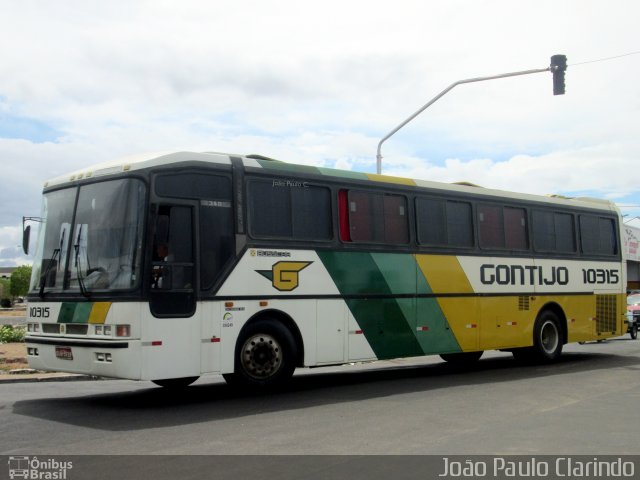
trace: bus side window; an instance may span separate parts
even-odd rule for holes
[[[409,243],[407,207],[406,197],[399,195],[384,194],[375,192],[349,191],[348,196],[349,236],[350,240],[356,242],[382,243],[392,245],[402,245]],[[346,237],[345,233],[341,232],[343,242]]]
[[[231,178],[227,175],[210,174],[203,172],[188,172],[184,172],[159,175],[155,182],[156,193],[160,196],[185,199],[191,199],[198,202],[199,226],[199,253],[200,289],[205,290],[211,289],[219,278],[224,268],[235,253],[235,244]]]
[[[234,239],[233,212],[230,201],[218,202],[203,201],[200,206],[199,213],[200,235],[200,273],[202,290],[208,290],[212,288],[222,272],[224,267],[234,254]]]

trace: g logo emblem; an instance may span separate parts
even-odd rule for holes
[[[281,261],[274,264],[271,271],[267,270],[257,270],[255,271],[271,281],[273,286],[273,287],[279,291],[291,291],[295,289],[299,286],[299,272],[314,262]]]

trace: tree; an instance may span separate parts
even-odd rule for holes
[[[11,284],[10,288],[10,292],[13,297],[23,297],[27,294],[29,287],[31,277],[32,267],[23,265],[19,267],[11,274],[10,279]]]
[[[6,278],[0,278],[0,307],[6,308],[11,306],[10,291],[10,280]]]

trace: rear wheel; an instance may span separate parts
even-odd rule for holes
[[[631,329],[630,334],[631,338],[635,340],[636,338],[637,340],[638,332],[638,325],[634,323],[634,324]]]
[[[555,313],[551,311],[544,311],[536,321],[534,329],[534,348],[538,357],[544,361],[553,361],[558,359],[561,355],[563,346],[562,333],[559,320]]]
[[[269,319],[264,319],[251,324],[241,333],[236,346],[234,366],[234,373],[222,375],[229,384],[242,387],[261,388],[280,385],[288,380],[292,375],[296,367],[297,347],[293,335],[282,323]]]
[[[561,356],[563,345],[563,338],[560,319],[552,310],[545,310],[537,318],[534,326],[533,347],[512,349],[512,354],[516,360],[526,362],[552,362],[556,360]]]

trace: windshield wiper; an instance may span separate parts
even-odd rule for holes
[[[63,229],[61,234],[59,248],[55,248],[44,272],[40,278],[40,284],[39,297],[42,299],[44,296],[44,292],[46,281],[46,279],[54,264],[56,257],[60,257],[61,251],[64,244],[65,232],[66,230]]]
[[[54,249],[52,256],[50,259],[44,272],[40,278],[40,284],[39,297],[42,299],[44,296],[44,290],[46,282],[46,279],[54,264],[56,258],[60,253],[60,249]]]

